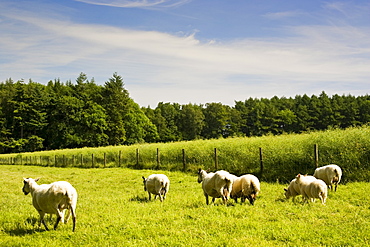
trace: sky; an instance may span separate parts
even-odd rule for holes
[[[96,84],[103,85],[116,73],[122,77],[131,98],[141,106],[155,108],[159,102],[203,104],[214,102],[232,106],[238,101],[243,101],[249,98],[294,97],[298,95],[320,95],[323,90],[329,95],[365,95],[370,93],[370,2],[366,0],[340,1],[252,0],[62,0],[0,0],[0,83],[8,79],[40,82],[45,85],[49,80],[59,79],[63,82],[70,80],[74,82],[82,71],[90,80],[94,79]]]

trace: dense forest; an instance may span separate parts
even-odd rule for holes
[[[69,148],[92,147],[114,145],[128,145],[136,143],[168,142],[186,140],[221,138],[236,136],[261,136],[266,134],[299,133],[312,130],[324,130],[328,128],[345,128],[351,126],[361,125],[370,122],[370,96],[334,95],[330,97],[324,92],[317,96],[298,95],[293,98],[277,97],[266,99],[249,98],[244,101],[236,101],[233,107],[221,103],[193,104],[181,105],[177,103],[158,103],[155,109],[148,107],[141,107],[131,99],[121,76],[116,73],[102,86],[96,84],[93,78],[89,80],[85,74],[81,73],[74,83],[68,81],[64,83],[57,79],[50,81],[45,85],[29,80],[28,84],[22,80],[15,82],[10,78],[0,84],[0,153],[25,152],[44,150]]]

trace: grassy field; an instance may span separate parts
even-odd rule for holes
[[[0,164],[34,165],[45,166],[66,167],[103,168],[122,167],[140,169],[155,169],[173,171],[184,171],[182,153],[184,149],[186,164],[185,170],[190,173],[196,172],[199,167],[215,169],[214,149],[217,148],[218,169],[224,169],[237,174],[251,173],[258,175],[265,181],[273,182],[278,181],[286,183],[299,172],[303,174],[313,174],[315,167],[314,145],[318,145],[319,155],[319,166],[333,163],[339,165],[345,173],[341,182],[370,182],[370,126],[365,125],[361,127],[320,131],[302,134],[286,134],[278,136],[245,137],[210,140],[200,140],[184,142],[141,144],[126,146],[112,146],[108,147],[56,150],[30,153],[10,154],[0,154]],[[263,149],[263,175],[260,174],[260,163],[259,148]],[[159,164],[157,161],[157,149],[160,157]]]
[[[286,201],[283,196],[283,184],[261,182],[261,193],[254,206],[230,202],[228,206],[221,205],[220,199],[216,200],[216,205],[206,205],[200,184],[196,182],[196,174],[164,171],[153,171],[168,175],[171,181],[170,189],[166,200],[162,204],[159,200],[149,201],[143,189],[141,176],[148,176],[154,172],[150,170],[133,170],[125,168],[88,169],[27,166],[14,166],[2,165],[0,169],[3,178],[0,189],[2,202],[0,206],[0,246],[7,246],[370,246],[370,211],[368,191],[369,183],[361,182],[340,184],[337,192],[330,192],[326,207],[318,202],[304,205],[290,201]],[[31,204],[31,195],[25,196],[22,192],[22,177],[41,178],[40,183],[49,183],[60,180],[66,180],[73,184],[79,194],[77,209],[77,221],[76,232],[72,233],[72,222],[61,224],[57,230],[46,231],[37,227],[38,214]],[[50,226],[55,222],[47,221]]]

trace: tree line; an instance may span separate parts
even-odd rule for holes
[[[12,78],[0,83],[0,153],[23,152],[30,152],[42,150],[104,146],[113,145],[127,145],[138,143],[169,142],[187,140],[221,138],[237,136],[260,136],[268,134],[297,133],[313,130],[322,130],[332,127],[343,128],[365,124],[370,121],[370,96],[334,95],[330,97],[324,92],[317,96],[298,95],[293,98],[280,97],[266,98],[250,98],[244,101],[236,101],[234,106],[223,105],[222,103],[192,104],[165,103],[161,102],[153,109],[149,107],[141,107],[131,99],[121,76],[116,73],[101,86],[96,84],[93,78],[89,80],[86,74],[81,73],[74,83],[68,81],[64,83],[57,79],[50,81],[45,85],[30,80],[26,83],[22,80],[14,82]]]

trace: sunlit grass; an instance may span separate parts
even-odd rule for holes
[[[182,246],[333,246],[365,246],[370,244],[370,208],[368,204],[368,182],[340,184],[336,193],[330,191],[326,207],[318,202],[303,206],[298,197],[296,204],[283,198],[283,184],[261,182],[261,192],[254,206],[231,202],[226,206],[216,199],[216,205],[206,205],[201,186],[196,181],[196,175],[179,172],[143,170],[133,170],[125,168],[89,169],[24,166],[0,166],[0,170],[3,178],[1,186],[0,223],[0,246]],[[41,177],[40,183],[48,183],[59,180],[68,180],[79,192],[76,233],[72,233],[72,223],[60,224],[57,230],[46,231],[37,227],[38,214],[31,204],[31,195],[25,196],[22,192],[22,177]],[[165,173],[171,180],[170,189],[166,200],[162,203],[158,200],[147,201],[148,195],[143,189],[141,176],[147,176],[153,172]],[[55,218],[47,224],[53,224]]]

